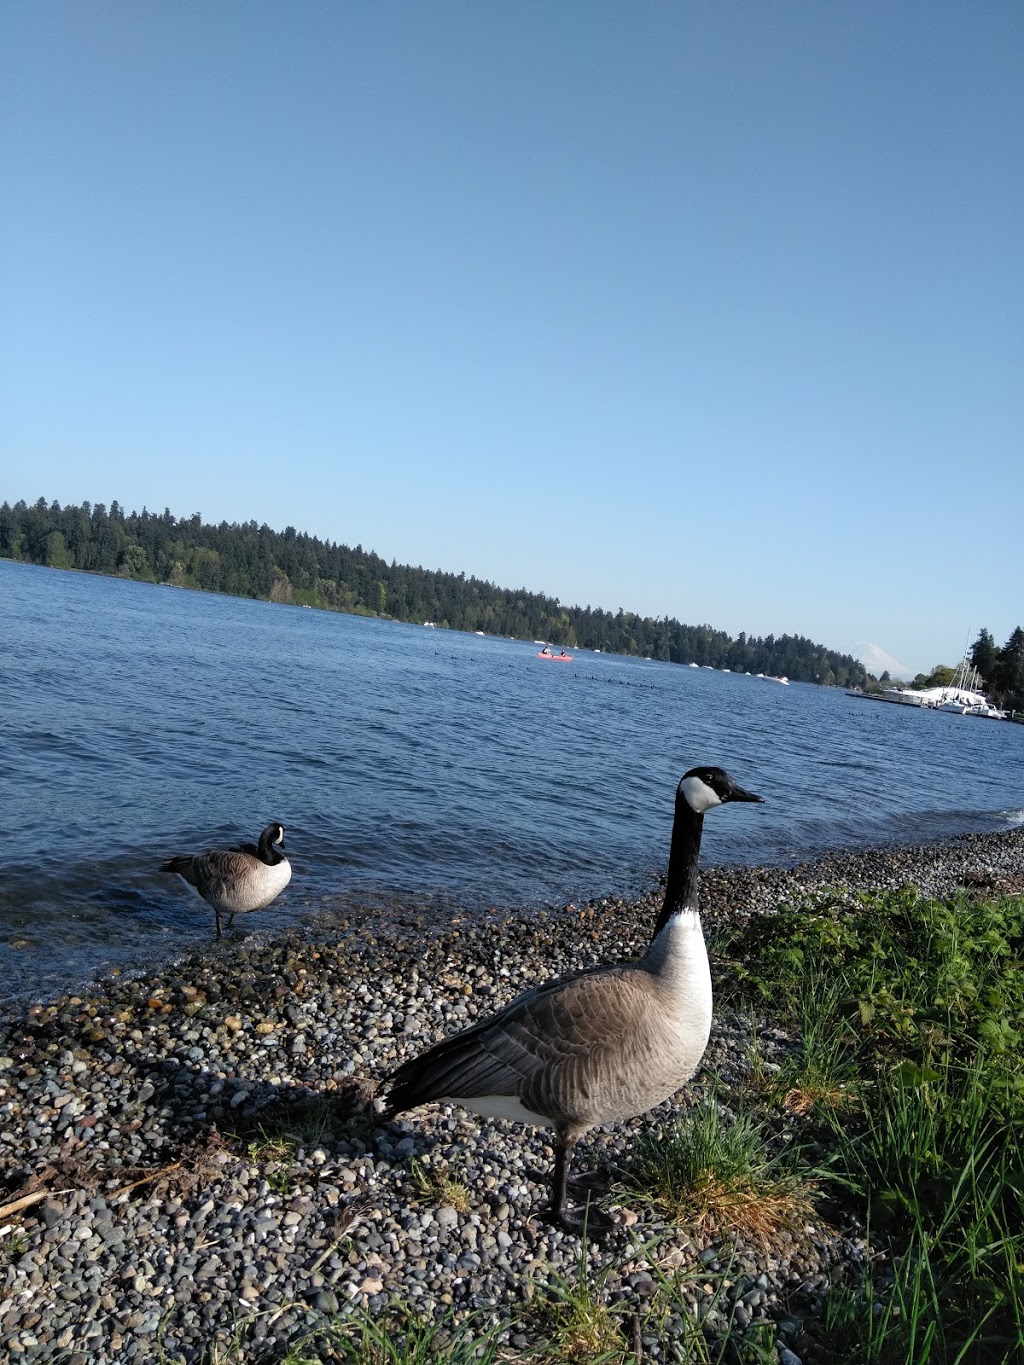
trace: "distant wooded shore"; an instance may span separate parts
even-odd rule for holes
[[[642,617],[629,611],[563,605],[558,599],[521,589],[505,589],[475,577],[387,562],[370,551],[321,540],[287,527],[282,533],[254,522],[206,524],[199,515],[177,519],[171,513],[125,512],[118,502],[64,506],[41,498],[31,506],[22,501],[0,505],[0,558],[401,621],[508,637],[546,640],[558,645],[745,672],[784,675],[790,679],[841,687],[865,686],[869,677],[863,663],[798,635],[731,636],[708,625],[686,625],[673,618]]]

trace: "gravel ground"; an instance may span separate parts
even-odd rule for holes
[[[233,939],[140,979],[117,978],[8,1017],[0,1034],[0,1204],[0,1354],[13,1360],[98,1365],[126,1361],[280,1360],[290,1344],[357,1305],[376,1313],[401,1300],[431,1317],[448,1308],[513,1322],[504,1339],[510,1356],[529,1349],[542,1333],[535,1307],[552,1275],[576,1276],[580,1242],[542,1219],[552,1155],[545,1133],[434,1106],[395,1123],[375,1126],[374,1083],[396,1063],[552,974],[636,954],[645,945],[660,897],[643,897],[431,925],[409,904],[330,938]],[[867,1248],[858,1228],[813,1223],[770,1248],[699,1241],[623,1207],[620,1231],[586,1252],[602,1296],[632,1318],[646,1359],[683,1360],[680,1316],[645,1317],[660,1274],[682,1273],[681,1303],[721,1330],[770,1321],[780,1365],[814,1360],[802,1323],[817,1311],[830,1268],[863,1262]],[[964,885],[1019,894],[1024,888],[1024,830],[934,844],[845,854],[788,869],[707,869],[702,875],[703,907],[712,945],[716,927],[826,885],[881,890],[911,882],[936,895]],[[578,1148],[577,1165],[615,1168],[641,1132],[683,1111],[714,1077],[737,1080],[748,1067],[750,1021],[719,1011],[702,1070],[693,1085],[655,1112],[613,1131],[596,1130]],[[765,1018],[757,1040],[770,1067],[792,1042]]]

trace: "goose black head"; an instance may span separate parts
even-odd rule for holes
[[[740,787],[723,768],[711,766],[699,766],[688,771],[679,782],[678,793],[694,813],[701,814],[716,806],[734,801],[763,803],[764,798]]]
[[[275,846],[284,846],[285,831],[283,825],[278,822],[272,822],[264,828],[259,841],[261,848],[268,849]]]

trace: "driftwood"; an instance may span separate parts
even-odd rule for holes
[[[75,1188],[56,1190],[43,1188],[24,1195],[0,1206],[0,1221],[27,1209],[49,1197],[57,1198],[78,1192]],[[181,1168],[184,1162],[178,1161],[150,1173],[111,1192],[107,1197],[114,1199],[138,1187],[157,1180]]]
[[[56,1196],[73,1193],[73,1190],[52,1191],[45,1189],[25,1195],[6,1204],[0,1206],[0,1220],[19,1212],[47,1198],[52,1194]]]

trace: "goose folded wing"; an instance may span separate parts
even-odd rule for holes
[[[204,896],[216,898],[230,894],[249,875],[252,865],[247,855],[236,850],[225,850],[199,856],[194,859],[194,868],[197,883],[203,887]]]
[[[440,1042],[426,1052],[399,1067],[392,1075],[388,1111],[393,1114],[436,1099],[490,1096],[521,1096],[547,1087],[543,1080],[566,1068],[574,1070],[597,1050],[611,1045],[625,1030],[612,1009],[616,978],[629,969],[601,967],[539,986],[514,1001],[500,1013]]]

